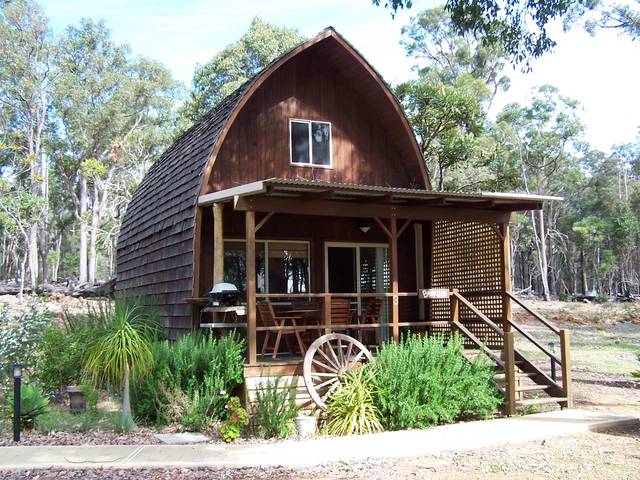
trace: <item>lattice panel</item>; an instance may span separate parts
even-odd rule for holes
[[[500,240],[492,226],[488,224],[442,221],[435,221],[433,227],[433,241],[432,288],[457,288],[463,296],[488,317],[500,325],[502,320],[502,264]],[[501,348],[502,340],[472,312],[461,303],[460,308],[460,319],[479,339],[485,340],[491,348]],[[448,300],[433,300],[431,304],[431,321],[448,321],[450,317],[450,305]]]

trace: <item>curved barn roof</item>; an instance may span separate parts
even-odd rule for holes
[[[189,328],[191,324],[191,310],[184,300],[192,295],[194,266],[194,238],[196,230],[196,214],[198,195],[203,193],[218,151],[231,125],[241,109],[261,83],[280,66],[299,53],[329,38],[336,41],[353,56],[383,94],[381,99],[394,109],[395,117],[405,131],[411,131],[407,120],[397,100],[380,76],[352,46],[332,28],[328,28],[315,37],[294,48],[276,59],[259,73],[226,98],[179,138],[152,166],[135,192],[122,221],[117,250],[117,290],[126,290],[128,296],[153,297],[165,322],[173,327]],[[429,185],[416,141],[412,134],[406,145],[410,158],[421,160],[415,168],[420,170],[425,186]]]

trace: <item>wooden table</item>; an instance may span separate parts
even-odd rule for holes
[[[210,305],[203,308],[200,312],[200,328],[228,329],[231,328],[247,328],[247,322],[238,322],[238,317],[246,316],[246,306],[214,306]],[[211,313],[214,315],[214,322],[202,322],[202,314]],[[221,321],[215,321],[218,314],[221,314]],[[231,315],[232,319],[229,319],[229,315]]]

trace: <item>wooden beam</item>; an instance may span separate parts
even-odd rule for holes
[[[512,289],[511,269],[509,223],[504,223],[499,225],[499,237],[501,241],[500,245],[501,253],[501,270],[502,304],[503,328],[506,332],[511,330],[512,308],[511,298],[509,295]]]
[[[265,217],[256,225],[255,230],[256,234],[269,220],[274,214],[274,212],[268,212]]]
[[[213,209],[214,231],[214,247],[213,245],[214,257],[213,284],[224,282],[224,247],[223,216],[224,205],[221,203],[214,203],[212,209]]]
[[[398,236],[397,231],[397,219],[393,216],[390,220],[390,242],[391,270],[392,302],[392,332],[394,341],[398,343],[400,339],[399,332],[399,298],[397,294],[399,290],[398,283],[398,257],[397,240]]]
[[[505,391],[506,395],[505,404],[505,414],[509,416],[516,414],[516,391],[515,368],[514,337],[512,330],[504,333],[503,342],[503,359],[505,366]]]
[[[245,263],[246,267],[247,283],[246,293],[247,309],[247,330],[248,352],[248,359],[249,365],[253,365],[257,364],[256,331],[256,289],[255,236],[255,212],[248,210],[245,215],[245,229],[246,251]]]
[[[307,201],[298,199],[292,200],[260,196],[261,197],[252,197],[236,196],[234,200],[234,209],[240,211],[246,211],[252,209],[256,211],[306,215],[316,215],[363,218],[397,218],[417,220],[440,220],[463,221],[486,223],[508,223],[511,215],[508,211],[487,210],[479,209],[465,209],[461,207],[431,207],[392,205],[373,203],[355,203],[329,200]]]
[[[416,277],[416,285],[418,290],[423,289],[424,287],[424,258],[423,231],[421,223],[414,223],[414,233],[415,255]],[[420,321],[425,319],[425,301],[418,301],[418,314]]]
[[[412,219],[407,219],[398,231],[397,236],[398,239],[412,221]]]
[[[560,342],[562,365],[562,382],[564,394],[567,399],[568,400],[562,405],[567,408],[572,408],[573,404],[572,381],[571,365],[570,346],[570,331],[562,329],[564,330],[560,330]]]
[[[387,237],[391,238],[392,234],[391,233],[384,223],[383,221],[376,217],[373,218],[373,219],[378,225],[381,229],[387,236]]]

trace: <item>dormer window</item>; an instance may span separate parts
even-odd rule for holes
[[[312,121],[308,120],[290,119],[290,161],[292,165],[311,166],[315,166],[329,168],[332,166],[331,141],[331,124],[327,122]]]

